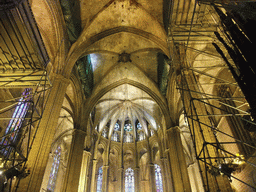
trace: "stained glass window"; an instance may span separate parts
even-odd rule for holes
[[[120,131],[120,124],[117,122],[114,127],[115,132],[116,131]]]
[[[134,192],[135,186],[134,181],[135,183],[134,178],[134,170],[130,168],[128,168],[127,170],[126,168],[125,175],[125,192]]]
[[[107,138],[107,133],[108,133],[107,129],[104,129],[102,132],[102,136],[106,138]]]
[[[145,135],[143,131],[139,132],[139,135],[138,140],[141,141],[145,139]]]
[[[137,125],[137,129],[140,130],[142,129],[142,127],[141,123],[138,122]]]
[[[47,191],[53,192],[55,187],[57,176],[59,168],[61,153],[61,148],[59,145],[54,153],[54,157],[52,166],[49,178],[47,189]]]
[[[12,145],[16,143],[17,141],[18,135],[23,122],[25,119],[25,117],[29,108],[31,97],[30,92],[31,94],[31,89],[25,89],[25,90],[22,94],[21,98],[20,98],[12,116],[12,119],[10,120],[5,132],[5,134],[6,136],[1,140],[0,145]],[[10,153],[12,149],[13,148],[7,147],[1,150],[1,151],[4,156],[8,156]]]
[[[156,191],[159,192],[163,192],[163,187],[162,178],[161,169],[159,165],[155,164],[154,163],[155,169],[155,175],[156,187]]]
[[[124,137],[124,141],[125,143],[129,143],[133,142],[133,135],[129,133],[125,133]]]
[[[132,131],[132,125],[129,121],[125,123],[124,128],[125,131]]]
[[[103,172],[102,165],[99,169],[98,173],[97,184],[97,191],[95,192],[101,192],[102,186]]]
[[[120,141],[119,138],[119,134],[116,132],[115,131],[112,135],[111,139],[114,141],[119,142]]]

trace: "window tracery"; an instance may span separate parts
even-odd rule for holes
[[[107,129],[103,129],[102,134],[103,137],[107,138],[107,133],[108,133]]]
[[[138,122],[137,125],[137,129],[140,130],[142,129],[142,126],[140,122]]]
[[[134,180],[134,170],[132,168],[128,168],[127,170],[126,168],[125,175],[125,192],[132,192],[136,191],[133,189],[135,189]]]
[[[124,128],[125,131],[132,131],[132,124],[130,123],[125,123]]]
[[[53,192],[54,190],[57,178],[57,176],[59,168],[61,153],[61,148],[59,145],[54,153],[54,157],[52,166],[49,178],[47,189],[47,191]]]
[[[124,137],[124,141],[125,143],[129,143],[133,142],[133,135],[129,133],[125,133]]]
[[[16,144],[20,129],[25,119],[25,117],[29,108],[31,98],[30,93],[31,93],[31,89],[24,89],[26,90],[22,93],[22,97],[19,100],[17,106],[16,106],[13,114],[11,120],[10,120],[5,132],[5,135],[9,135],[4,137],[3,138],[0,143],[2,145],[6,145],[4,146]],[[12,149],[13,148],[7,147],[1,150],[1,151],[4,156],[8,156],[11,153]]]
[[[158,164],[154,164],[155,168],[155,175],[156,187],[156,191],[159,192],[163,192],[163,187],[162,178],[161,169],[159,165]]]
[[[111,140],[114,141],[119,142],[120,141],[119,136],[120,135],[116,132],[115,131],[112,135],[112,136]]]
[[[99,169],[98,173],[97,184],[97,191],[95,192],[101,192],[102,188],[103,173],[102,165]]]
[[[120,131],[120,125],[117,121],[114,127],[115,132],[116,131]]]

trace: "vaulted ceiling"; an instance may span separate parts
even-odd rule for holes
[[[61,0],[59,4],[49,1],[31,0],[31,6],[51,59],[49,68],[68,77],[77,61],[84,56],[90,57],[91,72],[93,77],[92,90],[90,97],[93,101],[91,105],[97,109],[98,118],[107,122],[106,117],[108,112],[123,114],[134,113],[137,118],[145,119],[145,114],[151,113],[150,117],[156,122],[165,122],[167,126],[171,125],[169,113],[173,114],[179,112],[181,106],[175,108],[173,104],[168,106],[165,97],[170,66],[175,62],[175,43],[181,43],[185,45],[186,56],[191,67],[196,67],[195,72],[202,83],[213,83],[212,76],[217,76],[223,69],[223,62],[211,44],[216,38],[213,32],[222,30],[212,7],[194,0],[184,1],[176,0],[172,1],[140,0],[104,0],[100,1],[92,0],[73,1]],[[204,88],[210,93],[213,89],[213,85]],[[136,111],[143,110],[139,115]]]

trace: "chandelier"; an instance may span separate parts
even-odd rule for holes
[[[213,175],[215,176],[222,175],[227,175],[231,182],[231,174],[240,173],[245,166],[245,162],[244,157],[245,156],[238,154],[235,155],[237,156],[224,158],[217,160],[216,160],[214,165],[210,167],[208,167],[208,172]]]

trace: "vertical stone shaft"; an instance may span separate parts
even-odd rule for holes
[[[85,138],[86,133],[84,131],[75,129],[72,139],[69,157],[66,174],[65,176],[64,183],[62,190],[63,192],[74,191],[74,192],[78,191],[80,174],[83,156],[83,154]]]
[[[123,168],[122,167],[118,169],[118,174],[119,178],[118,182],[119,180],[118,187],[118,188],[120,192],[123,191]]]
[[[109,182],[108,177],[108,172],[109,166],[107,165],[103,165],[103,171],[102,186],[102,192],[107,192],[108,190],[108,180]]]
[[[160,161],[161,165],[160,163],[162,177],[163,189],[163,191],[168,191],[167,183],[165,182],[170,181],[171,181],[171,180],[166,173],[167,168],[165,164],[165,158],[161,158]]]
[[[79,190],[77,191],[81,192],[85,192],[87,191],[88,179],[87,177],[89,168],[89,164],[91,153],[87,151],[84,150],[83,153],[83,157],[80,176],[79,186]]]
[[[96,171],[98,160],[97,159],[93,159],[93,165],[91,177],[92,177],[91,180],[91,192],[95,192],[96,190],[96,173],[97,169]]]
[[[183,148],[180,135],[179,127],[172,127],[174,128],[170,128],[167,132],[169,140],[169,152],[171,169],[174,186],[175,191],[180,192],[191,192],[191,188],[186,164],[185,159]]]
[[[134,171],[135,185],[135,192],[140,192],[139,187],[140,174],[139,173],[139,167],[136,167]]]

